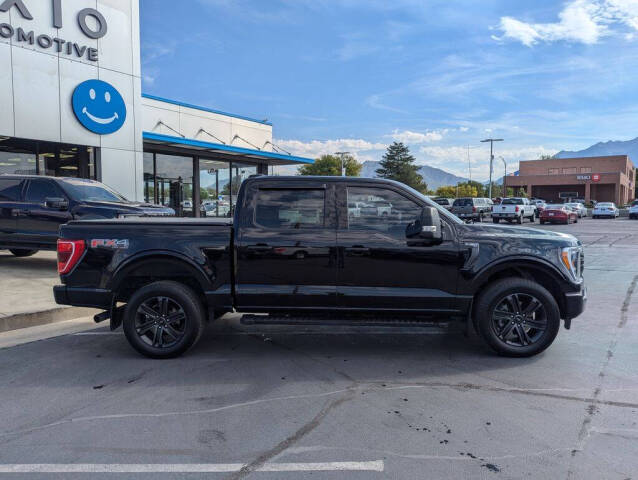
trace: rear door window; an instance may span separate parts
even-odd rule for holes
[[[26,201],[30,203],[44,204],[44,203],[47,198],[65,198],[63,194],[53,181],[47,180],[41,180],[31,180],[28,186],[26,196]]]
[[[20,201],[21,197],[21,192],[23,185],[23,181],[19,179],[0,179],[0,201]]]
[[[265,228],[284,229],[316,229],[323,228],[325,224],[325,190],[321,189],[260,189],[256,195],[255,223]]]

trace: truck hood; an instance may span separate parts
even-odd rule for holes
[[[569,234],[528,227],[482,224],[466,224],[459,226],[461,235],[466,239],[487,239],[502,238],[504,242],[510,240],[523,239],[553,241],[560,243],[574,245],[579,245],[580,243],[577,238]]]

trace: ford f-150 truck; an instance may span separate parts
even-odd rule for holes
[[[58,266],[62,284],[53,288],[57,303],[104,309],[95,321],[109,320],[112,330],[122,325],[129,343],[145,356],[162,358],[180,355],[197,342],[206,321],[212,321],[230,311],[242,312],[248,323],[397,325],[457,318],[468,331],[473,326],[487,344],[500,354],[519,357],[537,354],[553,343],[563,319],[566,329],[583,310],[587,299],[583,279],[583,250],[579,241],[570,235],[547,231],[481,224],[468,225],[415,190],[394,181],[340,177],[276,177],[258,176],[247,179],[241,186],[233,219],[126,218],[122,219],[75,221],[61,227],[58,249]],[[349,215],[349,204],[380,202],[391,206],[390,210],[362,209],[359,216]]]
[[[527,198],[505,198],[499,205],[494,207],[492,213],[493,222],[498,224],[500,220],[505,220],[511,223],[514,221],[521,225],[524,219],[527,219],[534,224],[536,215],[536,206],[530,202]]]

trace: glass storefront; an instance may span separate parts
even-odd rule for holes
[[[95,149],[91,147],[11,138],[0,137],[0,174],[38,175],[98,179],[97,171]]]
[[[258,165],[236,162],[232,162],[200,157],[174,155],[147,151],[144,155],[144,189],[145,201],[172,207],[181,216],[229,217],[233,215],[240,184],[248,177],[258,172]],[[194,191],[199,187],[199,195]]]

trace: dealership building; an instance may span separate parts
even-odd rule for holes
[[[625,205],[635,198],[636,183],[636,170],[630,158],[626,155],[607,156],[520,161],[519,174],[506,177],[506,186],[513,188],[515,192],[524,191],[528,197],[541,198],[549,202],[557,202],[572,198],[579,198],[584,199],[588,202],[592,200],[600,202],[613,202],[619,205]]]
[[[102,181],[128,198],[172,206],[189,214],[184,205],[199,205],[209,195],[235,192],[242,180],[253,174],[267,174],[270,166],[312,163],[311,159],[293,156],[272,144],[272,123],[142,93],[140,49],[139,0],[0,0],[0,174],[27,174],[89,178]],[[201,210],[190,207],[190,214],[199,215]],[[225,196],[232,202],[233,194]]]

